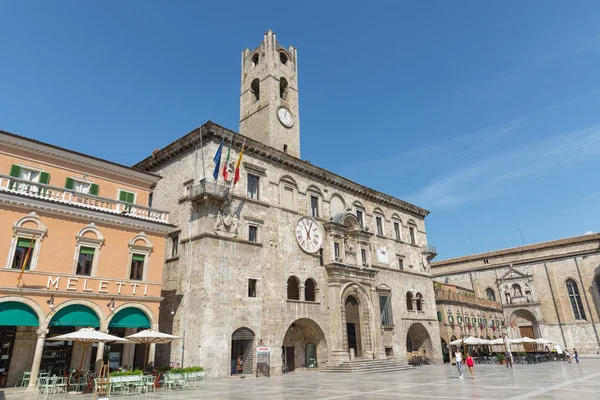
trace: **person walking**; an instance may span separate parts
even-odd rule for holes
[[[579,363],[578,356],[578,352],[575,347],[573,350],[573,353],[576,363]]]
[[[512,356],[510,351],[506,351],[505,353],[506,367],[509,368],[509,365],[511,369],[513,366],[512,360]]]
[[[571,357],[572,359],[571,353],[567,350],[569,349],[565,349],[565,352],[567,360],[568,363],[572,363]]]
[[[472,379],[474,379],[474,371],[473,373],[474,362],[472,356],[468,353],[467,352],[466,363],[466,364],[470,372]]]
[[[455,354],[455,358],[456,364],[459,374],[459,379],[463,379],[462,368],[462,355],[460,351],[458,350],[456,350]]]

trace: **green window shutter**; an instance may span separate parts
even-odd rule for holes
[[[32,243],[32,241],[31,239],[19,238],[17,244],[17,246],[27,248],[29,248],[31,245],[33,249]]]
[[[99,195],[99,186],[96,184],[91,184],[90,187],[89,193],[92,195]]]
[[[442,315],[441,311],[438,311],[437,313],[438,321],[441,322],[442,320]]]
[[[74,188],[74,179],[70,178],[66,178],[65,188],[68,189],[73,190]]]
[[[10,176],[15,177],[20,177],[21,169],[21,167],[17,165],[12,165],[10,171]]]
[[[131,204],[134,204],[135,198],[135,194],[133,193],[128,193],[128,197],[127,202]]]
[[[121,190],[119,193],[119,201],[127,202],[128,194],[126,191]]]
[[[134,261],[142,261],[142,263],[145,259],[145,256],[140,254],[133,254],[132,259]]]
[[[95,249],[93,248],[85,247],[81,247],[80,250],[80,254],[94,255],[95,251]]]
[[[46,172],[41,172],[40,174],[39,183],[44,184],[49,184],[50,178],[50,174]]]

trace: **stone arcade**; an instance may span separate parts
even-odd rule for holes
[[[255,354],[258,346],[271,348],[271,374],[281,374],[284,364],[288,370],[334,366],[349,359],[352,352],[358,357],[369,359],[394,359],[404,363],[413,354],[428,357],[433,362],[441,362],[436,306],[429,263],[436,251],[427,244],[424,220],[429,211],[353,182],[300,159],[300,138],[298,115],[297,50],[278,45],[274,32],[268,31],[259,47],[242,52],[240,135],[210,122],[184,136],[137,164],[134,168],[162,175],[153,192],[153,206],[170,211],[170,222],[178,227],[171,232],[166,258],[160,320],[161,330],[182,336],[183,340],[157,350],[157,365],[171,361],[206,366],[209,377],[222,377],[241,372],[250,373],[256,370]],[[224,164],[228,145],[232,141],[228,181],[213,179],[213,158],[222,139]],[[234,167],[245,139],[240,182],[233,184]]]

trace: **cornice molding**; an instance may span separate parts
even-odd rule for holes
[[[411,204],[404,201],[349,180],[331,172],[256,141],[212,122],[208,122],[136,164],[132,167],[144,171],[154,171],[172,160],[193,149],[201,143],[207,142],[214,138],[217,142],[223,139],[232,140],[233,147],[240,148],[245,139],[245,152],[267,161],[293,170],[297,173],[310,177],[323,183],[355,194],[359,197],[402,210],[418,218],[424,218],[428,215],[429,211]]]
[[[76,164],[77,165],[83,165],[95,169],[149,184],[157,182],[161,177],[152,173],[129,167],[98,158],[48,144],[32,139],[4,131],[0,131],[0,144],[5,145],[9,147],[27,151]]]
[[[0,204],[22,209],[29,210],[41,211],[55,215],[67,215],[73,218],[77,218],[89,223],[91,221],[139,230],[144,230],[165,235],[169,233],[173,225],[160,224],[128,217],[124,217],[92,210],[73,207],[29,198],[25,198],[4,193],[0,193]]]

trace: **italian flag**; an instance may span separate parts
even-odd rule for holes
[[[244,150],[245,146],[245,138],[237,161],[235,170],[233,183],[234,185],[239,181],[240,177],[240,166]]]
[[[228,172],[230,155],[231,145],[233,137],[233,134],[232,137],[230,139],[230,143],[229,143],[227,155],[226,160],[223,167],[223,176],[225,181],[229,180],[228,179]]]

